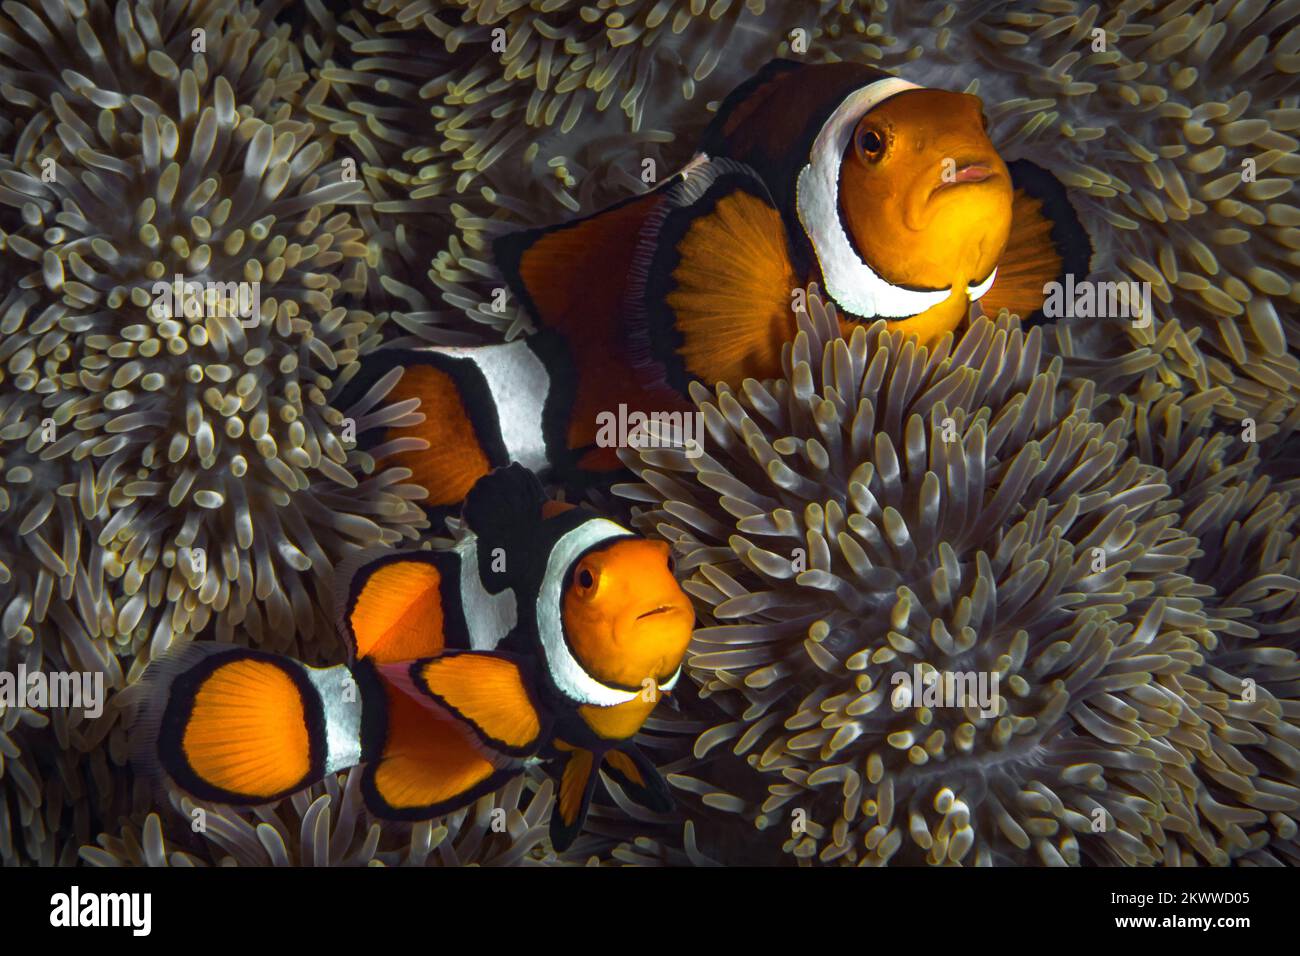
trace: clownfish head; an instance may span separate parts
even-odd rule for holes
[[[927,89],[910,89],[890,97],[863,115],[854,128],[841,164],[839,197],[842,220],[867,264],[893,285],[933,290],[958,286],[955,293],[990,276],[1006,245],[1011,226],[1012,188],[1008,170],[989,139],[981,99],[969,94]]]
[[[883,318],[905,333],[916,333],[924,345],[955,328],[996,279],[996,267],[1011,234],[1013,189],[1008,169],[989,140],[979,99],[967,94],[920,88],[898,77],[878,77],[847,94],[822,125],[796,181],[795,210],[817,260],[826,292],[847,313],[865,321]]]
[[[621,537],[586,552],[572,564],[562,602],[563,627],[575,658],[589,675],[601,683],[628,688],[643,688],[650,680],[659,688],[672,679],[679,669],[694,626],[694,609],[672,573],[668,543],[635,537]]]

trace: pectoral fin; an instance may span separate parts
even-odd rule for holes
[[[1071,204],[1065,186],[1050,172],[1025,159],[1008,164],[1014,186],[1011,233],[1005,250],[998,264],[995,282],[980,300],[983,312],[994,316],[1003,307],[1027,320],[1043,318],[1041,310],[1047,296],[1044,287],[1050,282],[1064,282],[1066,273],[1073,273],[1076,282],[1086,279],[1093,247]]]
[[[614,780],[629,798],[650,810],[661,813],[670,811],[674,804],[669,787],[657,769],[635,744],[629,743],[606,754],[603,768]]]
[[[641,324],[651,355],[667,369],[667,382],[684,395],[692,377],[709,384],[722,380],[736,387],[746,377],[762,378],[780,374],[781,347],[795,336],[792,291],[801,284],[791,261],[783,220],[758,176],[745,166],[721,158],[701,165],[669,190],[662,219],[658,226],[642,299],[644,315],[631,321]]]
[[[509,654],[477,651],[447,652],[439,657],[386,666],[380,670],[392,683],[422,703],[426,702],[438,712],[463,722],[487,748],[496,752],[520,757],[529,755],[537,749],[544,727],[543,715],[533,700],[521,662]]]

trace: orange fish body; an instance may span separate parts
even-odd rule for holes
[[[741,380],[779,375],[782,348],[796,333],[795,298],[814,281],[837,306],[844,329],[881,318],[928,345],[957,328],[975,302],[1032,315],[1044,302],[1043,286],[1066,272],[1086,274],[1091,248],[1058,182],[1032,163],[1005,164],[988,138],[979,99],[968,94],[926,89],[868,66],[846,63],[811,65],[776,59],[725,99],[690,163],[658,188],[580,220],[503,236],[493,246],[499,268],[539,331],[522,342],[476,349],[423,349],[390,357],[408,370],[393,397],[421,399],[424,425],[392,431],[392,438],[417,437],[428,448],[394,455],[429,491],[432,506],[458,502],[478,473],[512,459],[559,478],[620,467],[612,450],[600,441],[599,417],[610,412],[684,413],[689,382],[740,384]],[[511,430],[532,440],[507,440]]]
[[[670,570],[666,543],[650,541],[588,511],[547,503],[535,476],[517,465],[479,481],[466,501],[464,517],[471,532],[451,550],[392,552],[364,557],[340,572],[340,626],[349,648],[348,664],[314,668],[288,657],[213,643],[192,643],[150,665],[142,685],[142,708],[133,728],[135,762],[152,777],[165,776],[199,799],[254,805],[291,794],[332,772],[362,765],[361,790],[372,813],[389,819],[428,819],[467,805],[540,760],[554,767],[560,786],[550,831],[557,851],[567,847],[580,830],[600,769],[604,769],[629,797],[659,811],[671,806],[667,785],[630,739],[678,678],[695,615]]]

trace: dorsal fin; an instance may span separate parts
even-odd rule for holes
[[[544,488],[536,475],[519,463],[512,463],[480,478],[467,495],[462,513],[466,524],[482,540],[500,539],[518,535],[541,520],[542,507],[547,499]]]
[[[484,586],[492,593],[513,583],[529,564],[527,556],[536,538],[529,532],[542,522],[542,511],[548,496],[536,475],[518,463],[512,463],[481,478],[468,493],[461,514],[466,525],[478,538],[479,573]],[[503,567],[493,560],[495,556],[508,553],[515,556]]]
[[[665,199],[665,189],[675,178],[651,192],[631,198],[585,218],[554,226],[502,236],[492,246],[499,268],[539,329],[550,330],[561,338],[572,361],[572,404],[566,439],[568,448],[582,455],[582,467],[596,471],[622,467],[611,449],[591,449],[597,433],[596,416],[624,405],[630,410],[652,411],[674,406],[679,399],[662,385],[662,370],[644,371],[629,354],[625,320],[628,276],[649,218]]]
[[[701,139],[701,150],[710,155],[726,155],[726,143],[729,137],[767,102],[780,86],[783,79],[803,68],[805,64],[787,58],[774,58],[766,63],[754,74],[730,92],[723,100]]]
[[[349,662],[368,659],[384,663],[438,655],[447,647],[469,647],[469,627],[460,600],[460,557],[453,551],[394,551],[386,548],[353,553],[336,568],[335,602],[339,629],[349,652]]]

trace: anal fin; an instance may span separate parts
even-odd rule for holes
[[[362,791],[368,806],[375,815],[389,819],[414,820],[429,819],[458,809],[499,788],[520,770],[518,766],[495,759],[476,744],[469,730],[450,717],[439,716],[381,677],[379,681],[384,692],[382,739],[376,755],[369,759],[362,778]]]

